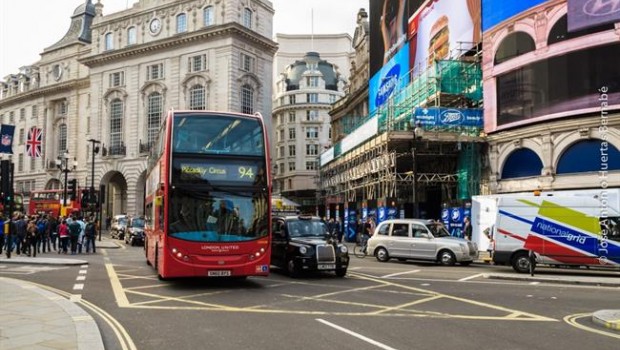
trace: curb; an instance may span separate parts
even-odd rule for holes
[[[596,280],[588,280],[566,279],[561,279],[540,277],[536,277],[516,275],[490,274],[483,274],[482,277],[488,279],[511,280],[519,281],[540,282],[560,284],[570,284],[590,286],[615,287],[620,287],[620,281],[616,281]]]
[[[620,310],[600,310],[592,314],[592,321],[607,328],[620,331]]]
[[[70,259],[64,258],[51,258],[43,257],[39,258],[35,257],[14,257],[10,258],[0,257],[0,263],[5,264],[17,264],[40,265],[47,265],[68,266],[72,266],[89,264],[89,262],[85,260]]]
[[[10,283],[24,289],[37,293],[43,298],[51,301],[55,303],[67,313],[67,317],[71,319],[75,327],[77,336],[77,349],[97,350],[105,348],[101,334],[96,322],[93,317],[73,302],[50,291],[48,291],[26,281],[3,277],[2,279],[4,283]]]

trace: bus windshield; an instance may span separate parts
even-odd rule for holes
[[[173,131],[172,135],[173,153],[205,154],[220,154],[258,156],[264,156],[264,139],[263,130],[259,120],[230,115],[210,115],[206,117],[198,113],[196,114],[180,115],[174,119]]]
[[[253,193],[241,191],[203,190],[192,188],[184,188],[178,187],[171,191],[169,207],[170,211],[169,234],[173,237],[185,240],[199,242],[228,242],[247,241],[267,236],[268,232],[268,204],[267,192]]]

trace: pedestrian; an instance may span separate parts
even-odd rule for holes
[[[26,251],[26,246],[23,244],[26,238],[27,230],[26,232],[27,224],[27,217],[23,215],[17,214],[14,217],[15,221],[15,225],[16,233],[13,238],[14,242],[13,242],[16,248],[16,254],[19,255]]]
[[[372,219],[369,217],[368,217],[364,226],[362,237],[362,246],[364,246],[365,245],[367,240],[372,236],[373,232],[373,228]]]
[[[29,256],[36,257],[37,252],[38,248],[38,229],[36,224],[35,219],[30,219],[27,225],[27,230],[25,243],[27,250],[27,255]]]
[[[54,216],[50,214],[48,222],[48,228],[51,244],[54,251],[57,251],[58,231],[58,220]],[[61,244],[58,244],[58,250],[60,245]]]
[[[472,229],[471,222],[469,216],[466,216],[464,219],[464,229],[463,227],[464,238],[470,241],[472,240]]]
[[[5,240],[4,223],[5,221],[3,216],[1,214],[0,217],[0,255],[2,252],[5,244]],[[7,246],[8,248],[8,245]]]
[[[69,233],[69,237],[71,246],[71,255],[75,255],[77,252],[77,245],[81,230],[81,226],[73,215],[70,220],[70,222],[68,222]]]
[[[109,230],[110,228],[112,219],[111,216],[108,215],[106,218],[105,225],[106,223],[106,230]]]
[[[68,248],[69,236],[69,232],[68,228],[67,221],[63,218],[61,222],[58,226],[58,230],[59,240],[58,254],[60,254],[62,249],[63,254],[67,254]]]
[[[362,219],[360,218],[358,218],[357,223],[355,229],[355,235],[356,241],[358,244],[361,243],[362,235],[364,231],[364,224]]]
[[[77,247],[77,251],[79,255],[80,253],[81,255],[84,242],[85,233],[85,229],[86,225],[83,219],[84,218],[80,216],[77,221],[80,226],[80,233],[78,238]]]
[[[87,220],[87,221],[85,229],[85,240],[86,238],[85,245],[85,249],[86,253],[89,253],[90,248],[92,245],[92,249],[93,253],[96,253],[95,241],[96,235],[96,225],[92,218],[91,218]]]
[[[45,216],[41,216],[37,222],[37,227],[38,243],[39,251],[44,253],[47,251],[51,252],[49,232],[48,231],[48,225],[47,220]]]
[[[343,235],[343,227],[342,222],[341,222],[339,217],[336,217],[334,224],[335,232],[335,236],[336,236],[339,243],[343,242],[342,241]]]

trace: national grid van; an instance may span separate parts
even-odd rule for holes
[[[509,264],[518,272],[524,273],[530,271],[529,251],[534,253],[536,261],[532,268],[537,264],[608,267],[620,270],[620,189],[610,189],[582,195],[561,194],[556,196],[552,193],[541,196],[523,195],[497,197],[497,216],[493,230],[493,261],[497,264]]]

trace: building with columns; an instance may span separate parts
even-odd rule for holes
[[[298,35],[276,34],[276,40],[279,46],[274,65],[274,95],[272,121],[274,129],[271,137],[274,191],[300,204],[303,212],[314,212],[317,204],[318,160],[320,153],[331,145],[331,132],[329,111],[333,103],[343,97],[352,57],[351,35],[345,34]]]
[[[62,177],[54,161],[67,152],[78,164],[69,176],[78,179],[80,187],[88,187],[91,181],[91,144],[86,140],[95,139],[101,142],[101,151],[95,156],[94,185],[106,185],[106,202],[103,208],[103,216],[124,213],[139,215],[143,213],[143,204],[147,154],[159,130],[162,115],[169,109],[205,109],[252,113],[260,110],[270,128],[272,88],[270,81],[274,55],[278,47],[272,39],[272,22],[274,11],[270,1],[258,0],[139,0],[129,9],[108,15],[103,15],[104,3],[87,0],[73,13],[69,31],[59,42],[44,50],[40,61],[3,80],[0,98],[0,115],[3,123],[16,124],[16,139],[21,142],[20,131],[34,124],[44,130],[43,157],[31,159],[25,156],[21,143],[15,143],[13,161],[17,158],[15,175],[16,191],[61,187]]]
[[[620,23],[600,22],[600,16],[575,13],[581,8],[571,8],[566,0],[534,1],[519,13],[513,13],[500,1],[483,1],[484,13],[494,13],[493,18],[483,20],[483,74],[485,130],[488,134],[489,188],[490,193],[504,193],[539,190],[548,191],[557,190],[620,187],[620,68],[615,57],[620,57]],[[581,18],[581,23],[570,23],[569,10],[577,18]],[[571,24],[581,27],[571,29]]]

